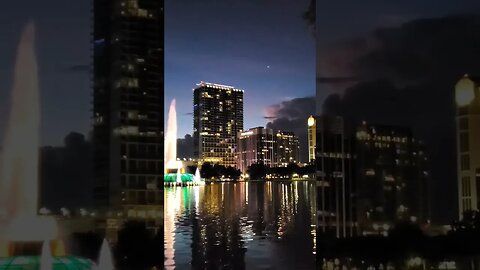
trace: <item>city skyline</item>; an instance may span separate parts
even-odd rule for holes
[[[165,104],[169,103],[174,97],[177,101],[179,128],[178,137],[182,139],[185,134],[192,134],[193,130],[191,90],[201,81],[235,86],[245,91],[245,127],[264,126],[272,119],[265,119],[268,107],[298,97],[313,96],[315,92],[314,39],[306,21],[302,17],[308,8],[309,0],[274,3],[267,2],[253,3],[241,1],[203,1],[199,3],[192,1],[171,1],[165,3]],[[271,99],[262,98],[265,94],[272,95]],[[203,16],[203,14],[215,14],[215,16]]]

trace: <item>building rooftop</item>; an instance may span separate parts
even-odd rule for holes
[[[199,83],[195,85],[199,86],[196,88],[200,88],[203,87],[216,89],[223,90],[230,90],[235,91],[244,92],[244,90],[236,88],[232,86],[224,85],[220,84],[212,83],[202,81]],[[193,90],[195,90],[194,88]]]

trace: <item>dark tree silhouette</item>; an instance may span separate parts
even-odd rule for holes
[[[151,268],[156,258],[152,258],[152,252],[150,249],[152,242],[153,236],[147,229],[144,222],[136,221],[127,221],[119,232],[118,235],[118,242],[115,249],[115,255],[117,264],[120,269],[132,270],[135,269],[141,270]]]
[[[264,179],[267,173],[267,167],[261,162],[259,163],[255,163],[248,167],[247,171],[250,177],[250,179],[255,180]]]

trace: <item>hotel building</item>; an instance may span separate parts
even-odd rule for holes
[[[193,132],[194,146],[194,156],[203,162],[208,162],[228,166],[236,167],[235,150],[237,146],[237,135],[243,128],[243,99],[244,91],[235,87],[204,82],[200,82],[193,91],[193,100],[194,128]]]

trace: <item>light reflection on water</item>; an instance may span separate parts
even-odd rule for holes
[[[164,229],[165,233],[165,269],[249,269],[315,269],[315,228],[314,224],[315,202],[315,192],[314,183],[305,181],[293,182],[258,182],[218,183],[192,187],[165,187]]]

